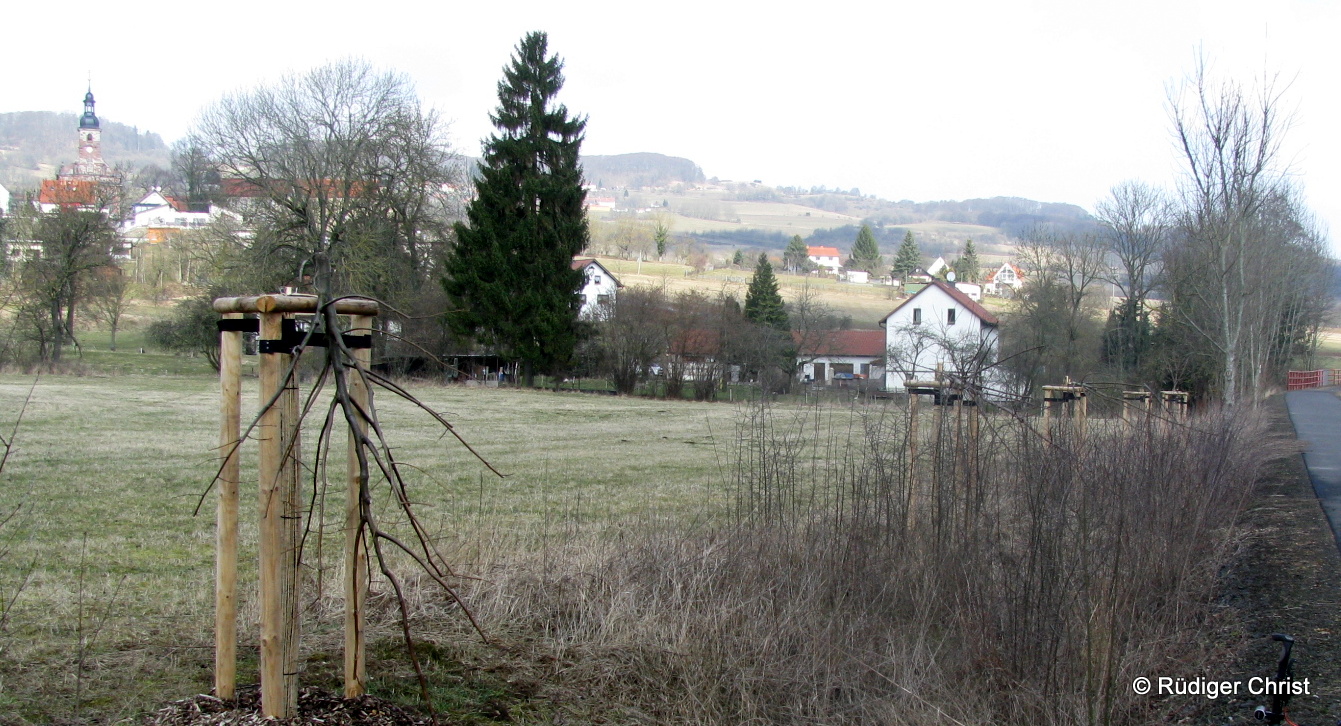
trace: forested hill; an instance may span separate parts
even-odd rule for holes
[[[0,113],[0,182],[13,190],[35,188],[43,178],[50,178],[61,165],[74,161],[76,154],[76,131],[80,117],[73,113],[62,113],[37,111]],[[169,149],[158,134],[104,119],[101,123],[103,156],[113,166],[137,168],[152,164],[165,168],[169,165]]]
[[[582,156],[581,161],[586,182],[599,188],[667,187],[677,182],[698,183],[705,181],[703,170],[691,160],[654,153],[644,153]]]

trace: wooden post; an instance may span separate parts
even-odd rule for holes
[[[917,467],[919,415],[919,394],[909,391],[909,419],[908,432],[907,475],[906,479],[908,489],[906,501],[905,529],[910,529],[917,524],[917,511],[920,506]]]
[[[1073,400],[1073,416],[1076,432],[1076,439],[1078,444],[1083,443],[1086,433],[1087,405],[1087,396],[1085,391],[1082,390],[1075,393],[1075,397]]]
[[[296,596],[291,590],[293,573],[289,569],[294,543],[290,541],[286,507],[293,499],[286,490],[289,480],[285,457],[286,394],[280,395],[273,405],[266,405],[281,392],[282,378],[292,356],[263,349],[259,355],[260,403],[264,406],[257,429],[259,446],[259,592],[261,617],[260,672],[263,718],[288,718],[296,714],[296,676],[286,659],[290,651],[289,641],[297,632],[291,614],[296,615]],[[260,327],[261,346],[281,340],[283,314],[278,312],[262,312]]]
[[[359,432],[350,431],[348,454],[348,485],[346,505],[344,564],[345,570],[345,593],[344,692],[345,698],[355,698],[366,693],[366,660],[364,622],[364,608],[367,591],[367,564],[365,543],[362,538],[362,488],[358,455],[359,435],[367,430],[366,418],[359,418]],[[363,377],[358,371],[349,371],[348,384],[350,397],[360,410],[367,411],[369,404],[369,392]],[[351,318],[351,331],[356,335],[371,335],[372,317],[359,315]],[[360,367],[367,368],[371,361],[371,350],[366,348],[354,349],[355,359]]]
[[[221,424],[220,429],[220,456],[224,458],[219,473],[216,522],[215,696],[229,702],[235,698],[237,630],[237,579],[239,480],[239,456],[242,335],[241,331],[221,331],[220,347]],[[242,319],[241,313],[228,313],[223,319]]]
[[[281,410],[281,427],[284,455],[281,472],[281,504],[283,513],[284,537],[281,567],[281,602],[285,633],[282,643],[282,659],[288,710],[291,715],[297,715],[299,652],[301,640],[300,595],[300,546],[304,519],[302,512],[305,502],[300,498],[301,468],[301,451],[300,400],[297,375],[296,371],[282,381],[283,393],[280,400]],[[294,357],[285,354],[283,371],[288,371]]]

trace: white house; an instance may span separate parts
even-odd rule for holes
[[[938,256],[932,264],[926,268],[926,273],[932,277],[943,277],[950,267],[943,257]]]
[[[869,280],[869,272],[862,270],[848,270],[841,273],[842,279],[849,283],[858,284],[868,284]]]
[[[241,223],[242,217],[235,212],[210,204],[207,209],[199,211],[191,211],[187,204],[162,194],[160,190],[156,189],[131,206],[130,215],[122,224],[122,233],[129,235],[131,230],[164,229],[187,229],[203,227],[221,215],[229,215]]]
[[[572,263],[572,269],[584,271],[586,281],[581,291],[582,301],[580,316],[589,320],[597,317],[601,307],[613,304],[616,298],[617,291],[622,285],[614,276],[595,259],[575,259]]]
[[[9,209],[11,197],[10,192],[2,185],[0,185],[0,217],[4,217],[9,213]]]
[[[997,296],[1007,296],[1019,291],[1024,281],[1024,275],[1020,268],[1006,261],[996,270],[989,274],[984,289],[985,294]]]
[[[946,373],[972,376],[995,361],[998,344],[998,318],[950,284],[939,280],[935,280],[905,300],[880,322],[885,329],[887,355],[885,389],[902,390],[905,379],[924,380],[934,377],[938,363]]]
[[[837,274],[841,268],[840,253],[837,248],[824,246],[807,247],[808,259],[818,267],[827,269],[830,274]]]
[[[823,385],[851,385],[863,380],[883,381],[886,337],[885,331],[842,330],[836,331],[792,332],[797,351],[798,374],[802,381]]]

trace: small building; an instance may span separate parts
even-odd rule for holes
[[[969,378],[980,377],[983,370],[995,361],[998,345],[998,319],[981,305],[950,284],[940,280],[934,280],[903,302],[880,321],[885,330],[887,357],[885,368],[887,390],[902,390],[905,379],[924,380],[934,376],[939,365],[946,372]]]
[[[852,385],[866,379],[879,381],[884,378],[886,332],[881,330],[830,330],[809,332],[793,331],[793,339],[797,349],[797,374],[803,382],[819,385]]]
[[[837,275],[842,266],[840,258],[840,253],[837,248],[825,246],[807,247],[808,260],[820,268],[826,270],[831,274]]]
[[[585,319],[595,319],[600,316],[602,308],[614,304],[618,289],[624,286],[596,259],[573,259],[572,269],[584,271],[586,281],[581,291],[582,303],[579,315]]]
[[[980,302],[982,295],[982,287],[978,284],[966,282],[955,282],[954,287],[975,302]]]
[[[984,290],[986,294],[996,296],[1010,296],[1019,291],[1024,283],[1024,274],[1022,270],[1010,262],[1005,262],[999,268],[988,275]]]
[[[845,270],[841,276],[846,282],[856,284],[867,284],[869,280],[869,272],[862,270]]]
[[[0,217],[6,216],[9,212],[11,197],[10,192],[2,185],[0,185]]]
[[[938,256],[934,262],[925,269],[926,274],[934,278],[944,278],[949,270],[949,266],[943,257]]]

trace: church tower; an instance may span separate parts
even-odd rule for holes
[[[64,180],[77,181],[89,181],[99,183],[119,183],[120,179],[102,157],[100,123],[95,112],[95,99],[90,87],[84,98],[84,114],[79,118],[77,144],[77,159],[74,163],[62,168],[59,177]]]
[[[84,111],[79,123],[79,134],[78,157],[80,166],[105,166],[101,152],[101,134],[100,125],[94,111],[95,101],[90,87],[84,99]]]

